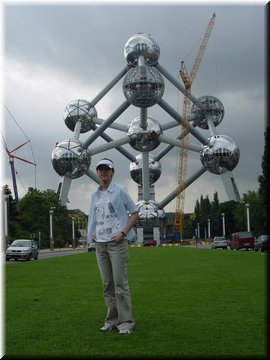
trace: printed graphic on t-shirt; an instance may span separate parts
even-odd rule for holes
[[[99,199],[96,204],[96,221],[97,219],[96,236],[98,241],[111,241],[111,237],[117,233],[120,229],[119,221],[117,220],[117,216],[113,207],[111,203],[108,199],[107,193],[102,193]]]

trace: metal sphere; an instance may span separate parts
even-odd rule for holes
[[[214,125],[217,126],[220,124],[223,119],[224,115],[224,109],[223,105],[220,100],[213,96],[209,96],[207,95],[199,98],[198,99],[199,102],[203,105],[205,109],[203,110],[199,108],[196,104],[193,104],[191,110],[191,115],[195,115],[194,125],[199,127],[203,129],[208,129],[207,117],[210,117],[213,121]]]
[[[231,171],[235,168],[238,163],[240,155],[239,149],[235,142],[229,136],[223,135],[217,135],[210,137],[209,141],[202,149],[200,153],[200,158],[203,165],[206,166],[208,171],[214,174],[221,174],[227,171]]]
[[[93,121],[93,118],[97,117],[97,113],[95,108],[88,101],[81,99],[77,100],[74,100],[69,103],[66,107],[64,113],[64,120],[66,125],[70,130],[74,131],[75,126],[77,121],[81,121],[81,126],[80,133],[84,133],[94,128],[95,125]]]
[[[156,160],[154,156],[152,154],[148,154],[149,160],[149,175],[150,185],[154,184],[159,178],[161,174],[161,166],[160,162]],[[136,161],[130,163],[130,175],[131,177],[137,184],[142,185],[142,154],[140,154],[136,156]]]
[[[161,127],[158,121],[150,117],[147,117],[147,128],[143,129],[140,125],[140,116],[131,121],[128,127],[128,132],[126,133],[130,136],[131,140],[130,141],[130,145],[135,149],[139,151],[151,151],[157,147],[160,144],[159,137],[162,133]]]
[[[133,105],[138,107],[145,108],[150,107],[156,104],[163,96],[165,87],[163,78],[157,69],[146,65],[147,66],[141,66],[130,69],[124,78],[122,87],[124,95],[129,102]]]
[[[138,56],[143,55],[145,59],[145,63],[151,66],[155,66],[158,62],[160,54],[160,50],[159,46],[153,38],[148,34],[143,33],[139,33],[134,35],[129,39],[125,45],[124,50],[124,55],[126,60],[129,65],[134,66],[138,64]]]
[[[55,148],[53,149],[52,156],[52,164],[55,171],[61,176],[65,176],[69,177],[73,179],[78,178],[85,174],[85,171],[87,171],[91,163],[91,157],[88,149],[83,148],[81,142],[78,140],[70,140],[68,139],[56,144]]]
[[[137,206],[139,214],[139,220],[138,220],[140,224],[154,224],[158,225],[163,218],[165,217],[165,213],[163,209],[160,209],[156,201],[152,200],[147,201],[143,200],[142,200],[137,203]]]

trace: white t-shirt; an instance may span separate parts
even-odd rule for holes
[[[96,229],[96,240],[99,242],[105,242],[112,241],[111,237],[115,235],[121,230],[120,225],[118,219],[117,221],[117,216],[113,207],[110,201],[109,202],[109,197],[107,191],[103,191],[105,192],[101,192],[101,195],[97,202],[95,207],[97,224]]]

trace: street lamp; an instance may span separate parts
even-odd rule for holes
[[[224,238],[226,234],[225,229],[225,214],[223,213],[221,213],[222,219],[223,233]]]
[[[54,246],[53,233],[53,219],[54,207],[53,207],[49,210],[50,220],[50,250],[54,250]]]
[[[75,218],[72,218],[72,246],[74,250],[75,248]]]
[[[5,244],[6,248],[9,242],[9,233],[8,229],[9,215],[8,217],[9,196],[8,194],[4,194],[4,228]]]
[[[212,237],[211,236],[210,225],[210,219],[207,219],[208,227],[208,238]]]
[[[196,248],[198,243],[198,242],[200,238],[200,225],[198,221],[197,226],[197,238],[198,236],[196,243]]]
[[[250,221],[249,208],[249,204],[247,203],[245,203],[246,209],[247,223],[247,231],[250,231]]]
[[[39,230],[38,235],[39,243],[38,241],[39,246],[39,250],[41,250],[41,233]]]
[[[197,229],[198,239],[200,239],[200,225],[198,221],[197,225]]]

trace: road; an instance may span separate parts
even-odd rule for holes
[[[64,256],[76,254],[80,253],[87,252],[87,248],[78,248],[74,249],[56,249],[51,251],[51,250],[46,249],[39,252],[39,259],[44,259],[54,257]]]
[[[65,248],[63,249],[56,249],[52,250],[48,249],[43,249],[39,251],[39,260],[46,259],[50,258],[77,254],[87,252],[87,248],[75,248],[77,249],[69,248]],[[197,248],[204,249],[209,249],[210,245],[201,244],[197,244]],[[25,260],[21,260],[15,261],[16,260],[11,260],[5,263],[9,264],[21,262],[25,262]],[[184,247],[196,248],[196,245],[192,244],[194,245],[180,245]],[[174,246],[176,245],[170,244],[165,245],[168,246]],[[32,262],[35,259],[31,259]],[[5,262],[5,261],[6,260],[2,261]],[[4,254],[3,257],[4,259]]]
[[[52,250],[47,249],[43,249],[39,251],[39,260],[44,259],[48,259],[48,258],[64,256],[77,254],[85,252],[87,252],[87,248],[78,248],[74,249],[57,249],[50,251]],[[25,262],[25,260],[19,260],[17,261],[13,260],[9,260],[11,261],[7,261],[6,264],[9,264],[21,262]],[[31,261],[34,261],[34,259],[31,259]]]

